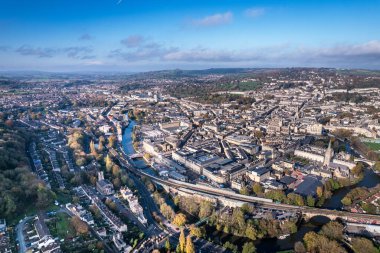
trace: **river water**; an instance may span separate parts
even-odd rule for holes
[[[131,120],[128,126],[124,129],[122,141],[122,146],[125,153],[129,155],[133,154],[137,153],[136,152],[133,146],[132,135],[134,126],[136,125],[136,122]],[[144,160],[142,159],[134,159],[133,162],[136,167],[142,169],[147,167]]]
[[[358,183],[355,185],[347,187],[344,187],[335,191],[330,199],[326,200],[326,201],[323,206],[324,207],[330,209],[341,209],[343,206],[341,202],[341,199],[352,189],[358,187],[365,187],[370,188],[375,186],[380,183],[380,176],[375,173],[374,173],[372,169],[367,168],[364,172],[364,176],[362,180]]]

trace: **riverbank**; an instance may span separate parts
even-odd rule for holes
[[[338,189],[338,190],[334,191],[332,197],[326,200],[322,207],[330,209],[337,209],[339,210],[343,208],[343,205],[341,201],[346,195],[348,193],[353,189],[357,187],[365,187],[370,188],[374,187],[378,184],[380,183],[380,176],[373,171],[373,170],[369,168],[365,168],[367,169],[364,169],[364,176],[362,180],[356,184]]]

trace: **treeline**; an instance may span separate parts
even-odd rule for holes
[[[190,84],[186,83],[186,84],[181,83],[177,84],[172,84],[166,87],[167,92],[172,96],[179,98],[192,97],[202,97],[211,95],[212,93],[226,91],[244,91],[255,90],[261,87],[261,82],[242,82],[239,80],[226,80],[226,82],[222,80],[216,82],[199,82]]]
[[[377,253],[379,252],[373,243],[373,242],[365,238],[359,237],[355,237],[349,242],[345,240],[343,232],[344,230],[344,226],[338,222],[334,221],[330,221],[330,222],[324,225],[318,233],[314,232],[314,231],[306,233],[303,239],[303,242],[296,242],[293,250],[297,253],[304,253],[308,252],[319,253],[325,252],[344,253],[348,252],[363,253]],[[347,247],[350,250],[346,250]]]
[[[374,214],[378,214],[377,206],[374,204],[363,200],[380,191],[380,185],[376,185],[378,186],[369,189],[365,187],[357,187],[348,192],[345,197],[341,200],[342,204],[346,206],[346,207],[350,206],[354,204],[358,204],[362,209],[368,213]]]
[[[270,238],[277,237],[284,234],[289,234],[297,232],[297,227],[295,222],[290,220],[284,221],[275,220],[271,217],[266,218],[264,217],[259,219],[249,218],[252,211],[252,207],[246,205],[241,208],[233,208],[232,213],[228,212],[218,213],[214,212],[211,216],[209,220],[209,225],[213,226],[216,230],[221,231],[225,233],[247,238],[251,240],[255,240],[261,238]]]
[[[0,218],[13,219],[30,207],[45,208],[49,206],[55,199],[55,194],[49,189],[31,172],[26,152],[26,146],[27,142],[25,136],[22,130],[10,127],[1,122],[0,125]]]

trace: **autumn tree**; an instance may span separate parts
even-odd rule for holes
[[[306,247],[307,252],[314,252],[318,253],[327,252],[342,253],[346,253],[345,249],[340,246],[336,241],[328,239],[326,236],[318,234],[312,231],[305,234],[304,238],[304,242]]]
[[[343,232],[344,226],[338,222],[334,221],[331,221],[326,224],[322,226],[320,233],[332,240],[342,240],[343,238]]]
[[[106,169],[108,172],[111,171],[113,164],[114,164],[110,156],[109,157],[108,153],[105,159]]]
[[[245,236],[250,239],[252,240],[256,240],[257,238],[256,239],[257,235],[257,232],[255,228],[251,225],[248,225],[245,231]]]
[[[88,232],[88,225],[77,216],[73,216],[71,219],[71,224],[74,228],[78,235],[79,234],[87,234]]]
[[[161,206],[160,204],[160,210],[162,214],[166,219],[170,220],[174,219],[175,215],[175,213],[171,206],[170,206],[165,203],[164,202]]]
[[[98,149],[101,153],[104,149],[104,144],[105,140],[103,136],[100,136],[99,139]]]
[[[352,248],[353,248],[355,253],[377,253],[380,251],[374,246],[373,242],[365,238],[358,237],[354,237],[351,242]]]
[[[299,241],[295,243],[294,248],[294,252],[297,253],[306,253],[306,249],[303,243]]]
[[[191,235],[188,235],[186,239],[186,253],[195,253],[195,249],[194,245],[192,241]]]
[[[318,186],[316,190],[316,191],[318,198],[321,198],[323,195],[323,188],[320,186]]]
[[[118,177],[120,173],[120,167],[118,165],[114,164],[112,167],[112,174],[114,177]]]
[[[173,220],[173,224],[177,225],[178,226],[182,226],[186,223],[187,219],[186,221],[186,217],[183,213],[180,213],[176,214]]]
[[[90,150],[91,154],[95,157],[98,155],[97,152],[96,148],[95,147],[94,141],[92,140],[91,139],[90,146]]]
[[[252,189],[256,196],[261,196],[263,193],[264,192],[262,187],[261,184],[256,182],[253,186]]]
[[[186,240],[185,236],[184,231],[185,230],[181,229],[179,240],[179,249],[181,253],[185,253],[186,247]]]
[[[211,202],[209,201],[203,201],[200,203],[199,210],[199,215],[198,213],[199,218],[204,218],[210,216],[213,211],[213,207]]]
[[[108,146],[111,148],[113,148],[115,145],[116,140],[116,136],[115,135],[111,135],[108,139]]]
[[[243,245],[242,252],[243,253],[255,253],[256,251],[256,249],[253,243],[254,242],[247,242]]]
[[[313,207],[315,206],[315,199],[310,195],[308,195],[306,199],[306,202],[308,206]]]
[[[197,236],[195,237],[201,238],[206,235],[206,231],[205,231],[204,227],[198,227],[193,224],[190,227],[190,234],[193,236]]]
[[[171,251],[171,247],[170,243],[169,238],[167,238],[165,244],[165,248],[167,252],[170,252]]]
[[[240,189],[239,193],[240,191],[240,194],[245,195],[250,195],[250,190],[245,186],[244,186]]]

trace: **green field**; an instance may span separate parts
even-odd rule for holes
[[[49,229],[51,233],[54,237],[58,237],[62,239],[67,238],[73,237],[75,236],[75,232],[74,228],[70,225],[70,216],[64,213],[58,213],[53,221],[49,222]]]
[[[374,151],[379,151],[380,149],[380,143],[364,142],[365,145],[369,148]]]

